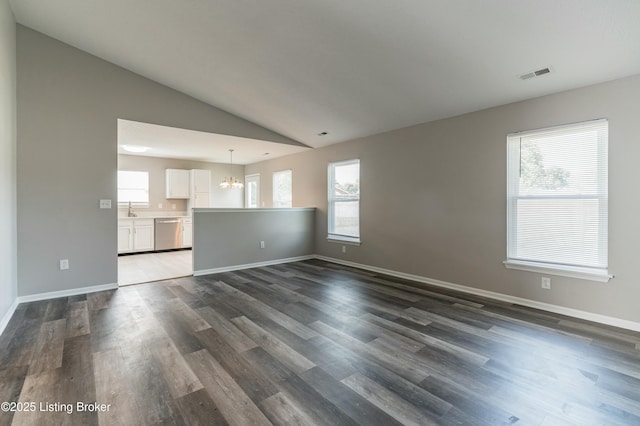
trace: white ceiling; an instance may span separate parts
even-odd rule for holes
[[[322,146],[388,130],[640,73],[640,0],[394,0],[189,0],[10,0],[18,22],[161,83],[313,147]],[[518,75],[549,66],[554,70],[552,74],[521,82]],[[327,130],[328,136],[316,135]]]
[[[234,149],[233,156],[233,164],[246,165],[291,154],[302,152],[311,149],[305,147],[240,137],[203,132],[119,119],[118,124],[118,153],[122,154],[184,159],[220,163],[228,163],[230,159],[229,149]],[[150,148],[147,152],[137,154],[125,151],[122,147],[124,145],[135,145]]]

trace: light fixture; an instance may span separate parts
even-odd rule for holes
[[[244,185],[243,185],[242,181],[234,177],[233,178],[232,167],[233,163],[232,162],[232,157],[233,149],[229,149],[230,155],[230,177],[224,177],[221,183],[220,182],[220,187],[224,189],[242,189]]]
[[[150,149],[149,147],[137,145],[122,145],[123,150],[134,153],[143,153]]]

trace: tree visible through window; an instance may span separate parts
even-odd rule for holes
[[[608,205],[607,162],[608,124],[606,119],[583,123],[510,135],[508,141],[508,251],[507,266],[523,263],[567,271],[575,271],[608,276]]]

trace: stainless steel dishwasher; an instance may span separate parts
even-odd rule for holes
[[[182,218],[155,218],[155,250],[165,250],[182,248],[182,236],[183,232],[182,225]]]

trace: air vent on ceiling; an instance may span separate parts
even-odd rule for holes
[[[540,76],[547,74],[551,72],[550,68],[546,67],[548,68],[545,68],[530,72],[521,75],[518,77],[522,80],[525,80]]]

